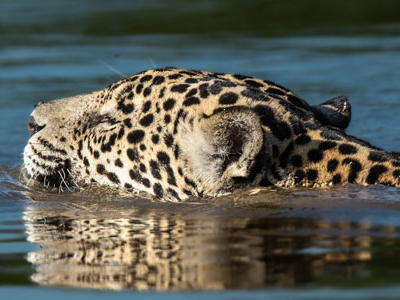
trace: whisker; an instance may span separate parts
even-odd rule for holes
[[[65,180],[65,172],[64,174],[64,178],[60,171],[58,171],[58,173],[60,176],[61,180],[60,187],[61,191],[63,191],[62,188],[62,184],[64,184],[67,189],[71,192],[72,191],[69,187]]]
[[[69,169],[67,169],[67,171],[69,174],[71,178],[70,180],[74,183],[76,187],[80,187],[78,185],[73,178],[73,176]]]
[[[156,64],[154,63],[153,59],[149,57],[149,60],[153,68],[156,68]]]
[[[127,75],[121,72],[112,66],[102,61],[99,62],[102,64],[110,70],[123,77],[123,78],[127,77]]]

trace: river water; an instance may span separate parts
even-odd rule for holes
[[[109,4],[96,5],[93,1],[39,1],[34,2],[19,0],[0,3],[0,293],[5,296],[33,297],[66,299],[72,297],[88,299],[106,297],[159,299],[163,298],[298,299],[398,299],[400,292],[400,190],[381,186],[365,187],[349,185],[328,189],[245,189],[217,199],[195,199],[186,203],[171,203],[154,200],[144,195],[122,195],[98,187],[75,193],[33,190],[23,186],[19,180],[22,151],[29,136],[26,123],[34,103],[100,89],[121,78],[152,67],[173,66],[245,74],[271,80],[288,87],[313,105],[343,93],[348,96],[353,106],[353,117],[348,132],[386,149],[396,151],[400,150],[400,41],[398,27],[387,12],[391,24],[365,24],[360,16],[358,26],[346,23],[335,32],[336,23],[323,23],[326,29],[318,31],[317,23],[301,24],[302,31],[273,19],[263,32],[248,33],[252,27],[218,31],[211,30],[221,24],[214,15],[212,23],[206,26],[200,17],[209,12],[217,13],[221,7],[210,1],[180,12],[182,1],[172,1],[176,10],[166,10],[171,14],[185,14],[180,27],[162,16],[166,1],[112,1],[124,21],[118,22],[118,17]],[[144,21],[147,17],[157,25],[170,24],[156,30]],[[138,25],[125,32],[121,24],[133,25]],[[126,19],[130,11],[138,20]],[[248,1],[257,7],[261,1]],[[274,24],[283,29],[274,31]],[[192,24],[203,24],[201,28]]]

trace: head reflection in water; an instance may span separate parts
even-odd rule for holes
[[[333,270],[335,276],[358,276],[355,266],[371,257],[367,250],[353,252],[355,248],[369,249],[371,239],[366,235],[360,234],[359,224],[349,223],[330,223],[320,219],[301,218],[291,216],[277,217],[276,213],[284,207],[280,206],[259,209],[218,207],[200,204],[155,203],[150,201],[127,200],[89,201],[80,199],[62,199],[58,202],[38,201],[27,207],[24,218],[30,242],[40,245],[40,250],[29,253],[28,260],[36,267],[31,279],[38,284],[106,289],[173,290],[209,290],[262,288],[269,286],[287,286],[313,281]],[[69,197],[63,194],[58,197]]]

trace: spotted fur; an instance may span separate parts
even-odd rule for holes
[[[24,164],[27,175],[32,181],[40,182],[45,186],[69,187],[95,183],[144,191],[161,198],[177,201],[183,200],[191,196],[216,196],[244,186],[304,186],[311,187],[346,183],[399,185],[400,161],[398,153],[389,153],[366,142],[346,134],[342,129],[346,128],[350,119],[350,108],[346,98],[338,97],[319,106],[312,107],[289,90],[272,82],[234,74],[222,74],[173,68],[165,68],[145,71],[119,81],[100,91],[41,104],[33,112],[28,123],[32,136],[24,150]]]

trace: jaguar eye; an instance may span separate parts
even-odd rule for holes
[[[90,119],[89,123],[89,127],[94,127],[100,125],[100,124],[113,125],[117,124],[118,122],[116,119],[107,114],[103,115],[95,115]]]

